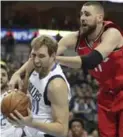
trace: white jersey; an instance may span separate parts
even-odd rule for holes
[[[6,118],[1,112],[0,110],[0,123],[1,127],[0,131],[1,137],[21,137],[22,133],[22,129],[18,128],[18,129],[11,125]],[[3,93],[2,95],[1,93],[0,100],[0,105],[2,101],[2,99],[5,97],[3,96],[7,93]]]
[[[70,101],[71,97],[70,88],[69,84],[62,70],[60,65],[59,64],[55,64],[53,68],[49,73],[47,76],[42,79],[39,79],[39,74],[35,71],[34,70],[30,77],[29,82],[29,89],[28,89],[30,96],[31,94],[32,106],[33,118],[45,123],[48,122],[48,123],[53,121],[52,115],[51,113],[51,109],[50,102],[47,97],[47,91],[48,85],[52,79],[53,80],[55,78],[59,77],[63,79],[66,83],[68,87],[68,101]],[[32,127],[30,131],[32,135],[34,133],[36,137],[38,136],[40,137],[40,134],[44,134],[44,133],[39,131],[35,129],[32,129]],[[27,128],[29,129],[28,126]],[[33,135],[31,136],[33,137]]]
[[[11,127],[11,125],[7,120],[3,114],[2,114],[0,110],[0,122],[1,128],[1,132],[5,130],[10,127]],[[2,99],[5,97],[3,96],[7,93],[3,93],[2,95],[1,93],[0,100],[0,105],[2,101]]]

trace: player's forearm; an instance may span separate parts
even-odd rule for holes
[[[20,75],[21,75],[26,72],[29,73],[34,69],[33,63],[31,58],[29,58],[29,60],[21,66],[21,68],[14,73]]]
[[[56,59],[60,64],[71,68],[81,68],[82,61],[80,57],[79,56],[69,57],[57,56]]]
[[[53,136],[57,136],[66,137],[67,136],[68,128],[66,128],[60,123],[55,122],[57,123],[53,122],[55,123],[42,123],[38,121],[34,120],[32,123],[32,127],[37,129],[48,134],[52,135]]]
[[[67,48],[68,47],[62,46],[59,45],[57,52],[57,55],[61,55],[64,54],[64,53]]]
[[[28,65],[28,61],[22,65],[20,69],[17,70],[14,74],[22,75],[26,70],[26,69]]]

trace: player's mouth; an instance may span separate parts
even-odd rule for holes
[[[84,23],[82,23],[82,27],[84,28],[88,27],[88,25]]]

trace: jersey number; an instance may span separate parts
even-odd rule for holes
[[[33,110],[34,114],[38,114],[39,108],[39,101],[38,101],[34,99],[32,101],[32,112]]]
[[[100,63],[96,68],[93,69],[97,72],[102,72],[102,70],[103,72],[102,67]],[[106,58],[103,62],[107,62],[109,59],[110,58]]]

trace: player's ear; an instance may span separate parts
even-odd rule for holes
[[[56,57],[56,55],[55,51],[51,56],[54,61]]]
[[[103,22],[103,15],[102,14],[98,14],[97,17],[97,19],[98,23]]]

